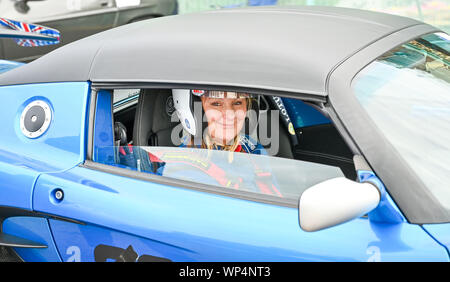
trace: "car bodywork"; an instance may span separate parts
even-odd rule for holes
[[[0,214],[2,218],[2,234],[7,235],[1,245],[10,246],[25,260],[40,261],[102,261],[128,258],[132,261],[289,261],[448,261],[449,214],[433,202],[420,183],[395,155],[384,139],[363,116],[351,94],[350,83],[356,73],[377,57],[396,46],[424,34],[439,31],[433,27],[411,19],[364,11],[334,8],[265,8],[225,10],[154,19],[121,27],[89,37],[54,51],[31,63],[0,76],[0,93],[3,102],[2,121],[5,132],[0,144],[0,177],[4,183],[0,191]],[[234,90],[301,99],[321,108],[332,121],[354,156],[362,157],[354,165],[360,179],[369,176],[379,178],[378,186],[385,192],[378,207],[367,215],[335,227],[312,233],[301,231],[298,222],[298,201],[242,192],[230,193],[218,188],[124,170],[95,162],[94,149],[99,143],[112,140],[111,118],[113,111],[108,89],[141,88],[189,88]],[[20,114],[28,103],[36,100],[44,101],[51,107],[53,114],[50,127],[40,138],[29,139],[20,132]]]

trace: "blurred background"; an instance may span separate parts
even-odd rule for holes
[[[178,13],[182,14],[205,10],[217,9],[231,7],[237,7],[257,5],[276,5],[280,6],[293,5],[309,5],[332,6],[354,8],[382,12],[409,17],[420,20],[440,28],[449,33],[450,29],[450,0],[178,0]]]
[[[61,32],[61,39],[60,44],[33,48],[18,46],[13,40],[0,39],[0,59],[13,60],[19,62],[29,62],[47,53],[68,43],[107,29],[137,21],[170,15],[191,13],[208,10],[233,8],[238,7],[272,5],[280,6],[295,5],[313,5],[345,7],[376,11],[409,17],[431,24],[450,34],[450,0],[0,0],[0,17],[43,25],[57,29]]]

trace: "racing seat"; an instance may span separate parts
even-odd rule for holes
[[[176,115],[174,112],[175,110],[173,106],[172,93],[170,89],[142,89],[139,98],[135,118],[133,130],[133,146],[165,146],[169,147],[173,146],[177,146],[180,144],[176,144],[179,140],[174,140],[175,144],[172,141],[172,132],[175,126],[180,125],[178,119],[172,123],[172,114]]]

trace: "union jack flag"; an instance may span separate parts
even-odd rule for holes
[[[60,34],[57,30],[42,26],[34,24],[30,24],[18,21],[8,19],[4,18],[0,18],[0,25],[16,30],[45,35],[51,37],[55,38],[55,40],[44,40],[22,39],[14,39],[18,45],[26,47],[31,47],[58,44],[60,40]]]

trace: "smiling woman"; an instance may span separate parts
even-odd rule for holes
[[[244,121],[248,106],[251,103],[243,97],[231,92],[219,92],[217,96],[211,93],[209,97],[201,96],[202,104],[208,123],[208,132],[212,142],[217,145],[222,146],[230,146],[230,143],[233,142],[232,147],[237,147],[237,135],[244,125]]]
[[[258,143],[255,149],[250,149],[244,140],[249,140],[248,136],[241,137],[240,133],[244,127],[245,119],[252,106],[252,99],[250,94],[241,92],[219,91],[192,90],[181,90],[173,89],[174,104],[177,114],[182,123],[185,130],[192,135],[184,139],[182,145],[190,147],[198,147],[212,149],[217,149],[234,152],[263,153],[264,149]],[[195,116],[195,107],[200,108],[201,105],[201,109],[197,112],[203,112],[207,128],[198,133],[199,126],[194,125],[194,123],[198,124],[198,120],[202,120],[202,116]],[[194,142],[193,136],[197,135],[201,133],[201,144]],[[194,107],[193,111],[189,110]],[[197,100],[200,96],[200,101]]]

